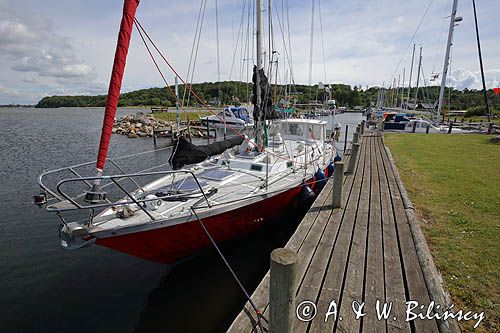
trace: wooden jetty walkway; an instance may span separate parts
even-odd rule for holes
[[[432,257],[424,258],[427,245],[422,248],[423,235],[415,235],[415,222],[406,211],[410,204],[405,191],[399,184],[399,176],[385,147],[381,136],[377,133],[368,133],[363,136],[354,172],[343,179],[343,209],[332,209],[332,179],[329,180],[287,244],[285,248],[297,253],[298,259],[295,278],[297,289],[295,301],[296,306],[304,301],[312,301],[316,306],[316,317],[310,321],[299,321],[294,312],[291,332],[384,332],[388,331],[405,332],[426,332],[453,331],[453,326],[434,320],[420,320],[406,321],[406,302],[412,300],[426,306],[430,304],[431,298],[436,299],[436,289],[442,288],[439,279],[429,273],[429,267],[421,260],[430,260],[433,269]],[[260,332],[254,311],[248,302],[231,325],[228,332]],[[269,320],[269,271],[251,297],[258,310]],[[377,320],[376,303],[378,299],[382,304],[392,302],[392,309],[388,320]],[[351,305],[355,302],[365,302],[363,310],[367,315],[357,319]],[[329,315],[325,323],[325,316],[333,302],[337,305],[337,316]],[[303,314],[314,313],[312,308],[301,310]],[[445,298],[443,291],[441,302]]]

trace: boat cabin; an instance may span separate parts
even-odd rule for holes
[[[309,142],[314,141],[324,142],[326,139],[326,126],[327,122],[323,121],[308,119],[295,119],[291,119],[275,121],[274,123],[277,127],[277,131],[281,136],[284,139]],[[270,134],[272,137],[275,131],[271,131]]]

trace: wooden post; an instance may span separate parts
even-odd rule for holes
[[[453,122],[456,123],[457,121],[457,117],[455,117]]]
[[[295,315],[295,304],[296,282],[297,265],[298,257],[296,253],[288,249],[282,248],[277,248],[271,254],[270,273],[269,308],[270,310],[269,325],[270,332],[279,332],[287,333],[292,332],[292,321]]]
[[[335,169],[334,167],[333,182],[332,204],[334,209],[342,207],[343,185],[344,167],[344,163],[339,161],[334,163]]]
[[[426,134],[428,134],[430,129],[430,124],[427,124],[426,129]]]
[[[359,134],[361,131],[359,123],[356,127],[356,128],[355,132]]]
[[[156,148],[157,145],[156,140],[156,133],[154,127],[152,133],[154,147]]]
[[[354,170],[360,147],[360,144],[358,143],[353,143],[352,145],[350,159],[349,157],[349,162],[347,170],[347,173],[351,173],[350,174],[354,172]]]
[[[413,123],[412,129],[412,133],[415,133],[416,129],[417,122],[415,120]]]
[[[346,124],[345,136],[344,143],[344,147],[343,152],[345,155],[347,143],[348,130],[349,126],[347,125]]]
[[[359,133],[355,132],[354,134],[353,132],[353,136],[352,143],[359,143]]]
[[[383,123],[383,118],[379,118],[378,120],[377,127],[378,131],[383,131],[384,121]]]
[[[450,122],[449,125],[448,134],[451,134],[452,133],[453,123],[454,122]]]
[[[443,113],[442,116],[442,121],[440,122],[444,123],[444,122],[445,117]]]
[[[359,134],[363,135],[364,133],[365,124],[365,120],[364,119],[361,123],[360,130],[361,128],[361,133]]]
[[[490,122],[488,128],[487,134],[492,134],[493,130],[493,122]]]

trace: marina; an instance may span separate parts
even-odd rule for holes
[[[406,332],[411,333],[500,332],[500,242],[500,182],[500,93],[498,45],[494,27],[500,3],[457,0],[372,3],[272,0],[187,0],[181,3],[146,0],[49,4],[35,2],[0,0],[0,121],[5,134],[0,142],[0,235],[0,332],[314,332]]]
[[[332,209],[332,196],[334,181],[330,180],[321,194],[316,200],[284,248],[297,254],[296,285],[292,291],[297,307],[305,301],[313,302],[317,307],[308,310],[305,320],[300,320],[294,315],[289,324],[292,332],[359,331],[381,332],[388,329],[399,332],[419,331],[426,332],[437,332],[440,324],[439,331],[450,332],[457,331],[456,323],[451,322],[445,323],[432,320],[413,321],[410,325],[406,319],[406,301],[416,301],[420,304],[429,304],[430,300],[441,301],[442,307],[446,306],[446,297],[431,256],[415,217],[414,208],[407,196],[396,169],[380,135],[376,133],[368,133],[361,138],[361,147],[354,172],[345,176],[343,180],[343,204],[341,209]],[[247,304],[230,327],[229,332],[259,332],[254,308]],[[264,316],[269,317],[269,272],[251,297],[255,305]],[[391,318],[384,320],[377,318],[375,310],[377,301],[392,304]],[[360,320],[350,308],[354,301],[365,303],[366,315]],[[332,311],[332,301],[336,303],[335,315],[325,315]]]

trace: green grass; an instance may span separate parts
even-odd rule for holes
[[[181,117],[181,121],[187,121],[187,119],[194,121],[199,120],[199,117],[208,116],[206,115],[211,115],[212,113],[208,111],[195,111],[185,112],[181,111],[180,113]],[[154,118],[170,121],[176,121],[177,117],[175,109],[171,111],[154,113]]]
[[[476,332],[500,332],[500,145],[489,142],[489,135],[401,134],[385,134],[385,141],[393,154],[400,173],[421,221],[429,245],[435,261],[443,276],[447,289],[450,293],[456,310],[485,311],[485,318]],[[467,331],[472,331],[472,325],[461,321],[461,325]]]

